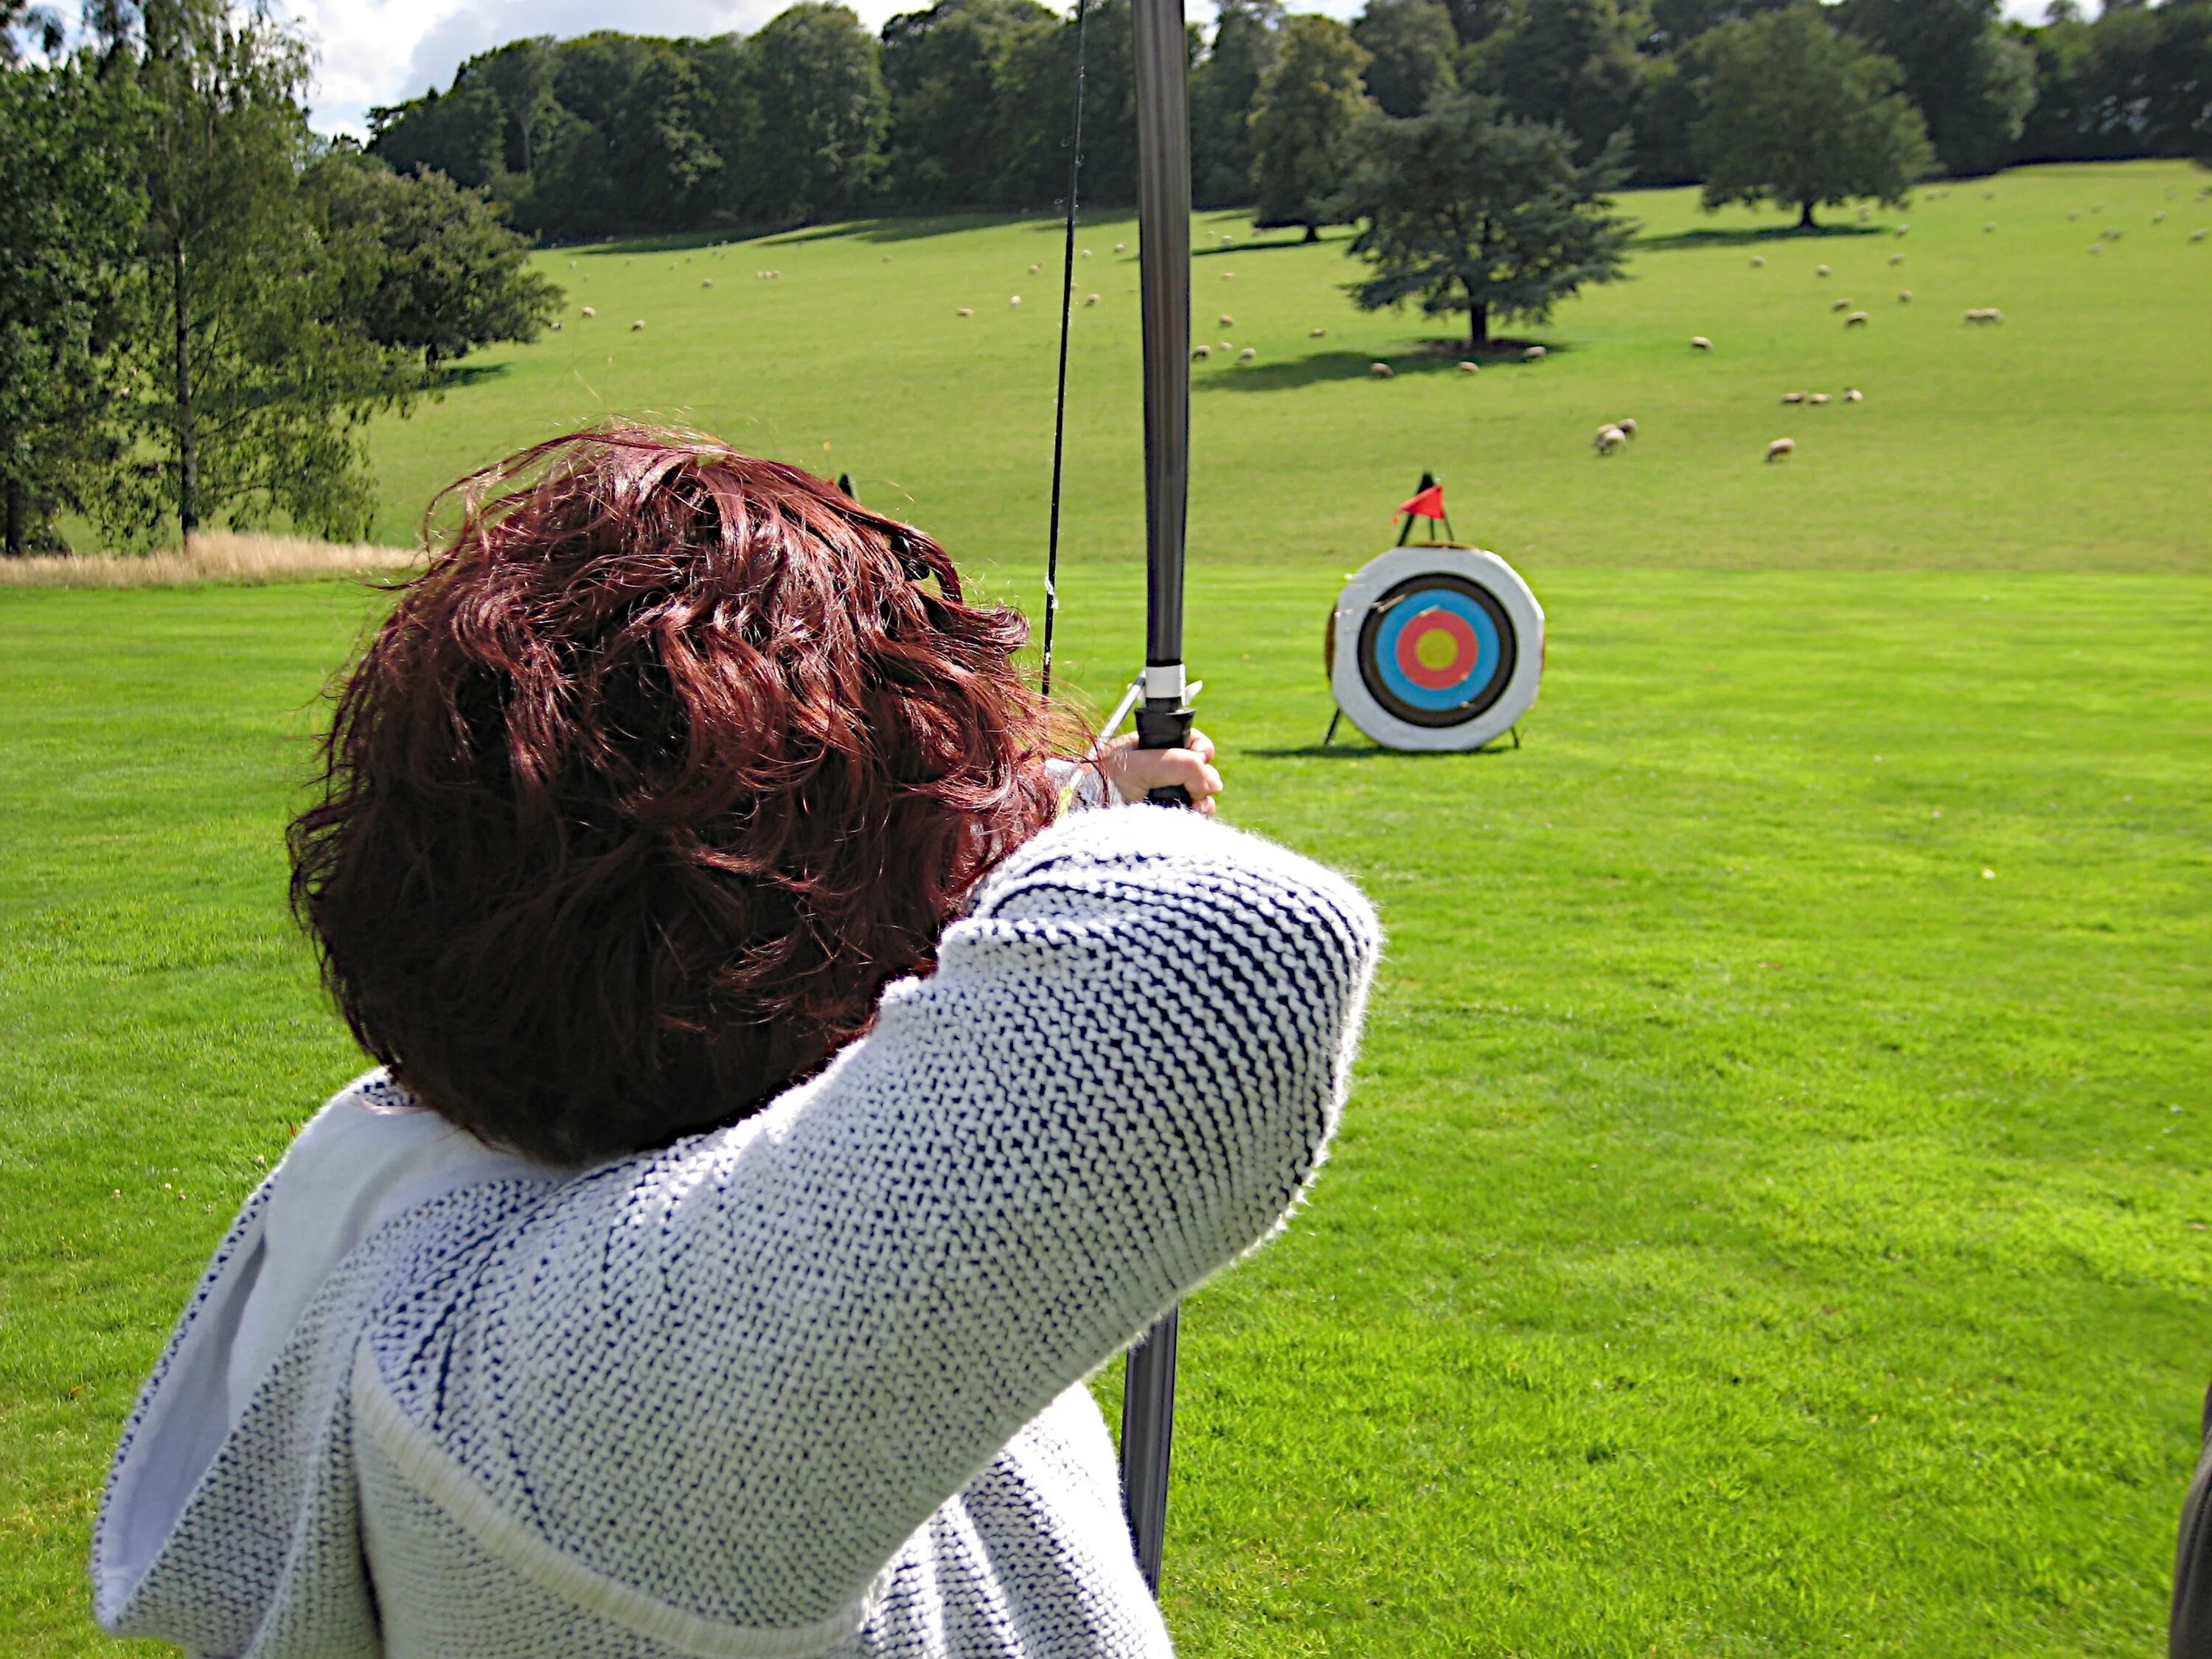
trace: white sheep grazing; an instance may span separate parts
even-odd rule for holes
[[[1903,264],[1906,257],[1900,252],[1896,252],[1890,256],[1887,262],[1890,266],[1894,267]]]
[[[1221,326],[1225,327],[1234,326],[1234,318],[1227,313],[1221,313],[1218,318],[1218,322]]]
[[[640,331],[644,330],[647,325],[645,320],[641,319],[634,320],[630,326],[630,331]]]
[[[2101,256],[2105,251],[2102,243],[2096,243],[2089,246],[2087,250],[2087,253],[2093,256]]]
[[[1899,290],[1897,297],[1899,304],[1911,304],[1913,297],[1912,290],[1907,289]]]
[[[1224,339],[1218,343],[1218,349],[1225,353],[1232,351],[1236,349],[1231,341]]]
[[[584,319],[595,318],[598,313],[594,307],[587,305],[580,307],[580,314]]]
[[[885,252],[881,258],[881,262],[885,263],[890,263],[893,262],[893,255]]]
[[[1477,374],[1480,372],[1478,365],[1472,362],[1462,360],[1457,365],[1460,373],[1469,374]]]
[[[1094,307],[1099,304],[1101,297],[1097,293],[1091,293],[1087,295],[1085,302],[1087,307]]]
[[[1832,269],[1828,264],[1824,263],[1817,265],[1816,270],[1816,276],[1820,278],[1828,278],[1832,275]]]
[[[1310,330],[1310,337],[1316,338],[1321,338],[1325,337],[1327,333],[1327,329],[1319,327]]]
[[[1237,360],[1238,363],[1251,363],[1256,362],[1256,349],[1248,347],[1242,349],[1238,354]]]
[[[1851,313],[1845,319],[1844,324],[1846,328],[1867,326],[1870,322],[1870,313],[1863,309]]]
[[[2189,240],[2191,243],[2205,241],[2208,234],[2208,228],[2200,228],[2191,234]]]
[[[1092,257],[1092,251],[1087,248],[1080,249],[1080,257],[1086,258]]]
[[[1897,237],[1901,238],[1907,234],[1911,228],[1909,224],[1901,224],[1895,228],[1893,234]]]
[[[1028,268],[1030,274],[1038,274],[1041,270],[1041,264],[1033,262]]]
[[[2069,222],[2076,222],[2081,216],[2080,211],[2076,210],[2069,210],[2067,216]]]
[[[1118,254],[1126,250],[1127,245],[1126,241],[1115,243],[1114,252]]]
[[[2116,228],[2109,227],[2100,232],[2100,238],[2114,241],[2119,240],[2124,234]]]
[[[702,279],[702,289],[712,289],[714,285],[712,278]]]
[[[1796,404],[1804,403],[1807,393],[1794,391],[1782,394],[1781,402],[1785,404]]]
[[[1613,423],[1627,437],[1632,440],[1636,437],[1638,428],[1637,421],[1632,417],[1626,417]]]
[[[1607,425],[1599,428],[1595,440],[1595,449],[1600,457],[1608,456],[1625,449],[1628,441],[1626,435],[1617,426]]]
[[[1871,210],[1869,207],[1863,204],[1857,209],[1857,218],[1859,222],[1864,223],[1869,222],[1871,216]]]
[[[1754,269],[1763,269],[1766,264],[1766,260],[1763,255],[1753,255],[1751,260],[1751,266]]]
[[[1690,342],[1691,349],[1695,351],[1711,352],[1714,349],[1713,343],[1709,337],[1700,335],[1692,337]]]
[[[1543,360],[1547,356],[1547,348],[1540,345],[1532,345],[1525,349],[1522,354],[1523,361],[1531,362]]]
[[[1011,296],[1009,301],[1010,308],[1018,308],[1022,303],[1022,296],[1018,294]]]
[[[1844,395],[1844,401],[1848,403],[1856,403],[1863,401],[1863,393],[1858,388],[1847,388]]]
[[[1387,363],[1378,362],[1370,364],[1370,373],[1371,379],[1386,380],[1395,377],[1395,370]]]
[[[1983,228],[1984,234],[1993,233],[1997,228],[1995,221],[1984,222]]]
[[[957,315],[963,318],[973,317],[974,313],[971,307],[963,307],[957,308]]]
[[[1795,447],[1794,438],[1784,437],[1771,441],[1765,452],[1765,461],[1770,464],[1794,453]]]
[[[1194,361],[1202,361],[1209,358],[1212,353],[1212,346],[1201,343],[1194,348],[1192,356]]]
[[[1832,302],[1832,312],[1842,312],[1851,307],[1853,301],[1848,298],[1843,298]]]
[[[555,331],[560,331],[562,327],[562,322],[558,319],[554,319],[550,325],[550,329]]]
[[[2163,222],[2167,216],[2164,210],[2160,210],[2154,214],[2152,220],[2153,224]]]
[[[1809,395],[1807,399],[1808,403],[1814,405],[1826,405],[1831,400],[1830,395],[1824,392],[1816,392]]]

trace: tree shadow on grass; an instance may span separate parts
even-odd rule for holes
[[[1494,340],[1479,350],[1472,350],[1465,341],[1423,341],[1410,349],[1377,356],[1325,349],[1288,362],[1227,366],[1208,371],[1208,365],[1194,365],[1193,391],[1251,393],[1288,391],[1322,383],[1374,378],[1371,367],[1377,362],[1389,365],[1395,379],[1413,375],[1457,374],[1461,361],[1475,361],[1483,372],[1535,370],[1541,365],[1527,362],[1522,355],[1536,341]],[[1562,355],[1568,348],[1546,343],[1547,356]]]
[[[508,373],[508,364],[500,363],[465,363],[443,366],[425,378],[425,388],[434,392],[472,386],[483,381],[503,376]]]
[[[921,218],[884,218],[793,229],[759,239],[764,246],[782,246],[830,240],[846,240],[876,244],[894,244],[924,240],[964,231],[1017,227],[1058,240],[1064,229],[1064,221],[1057,212],[998,212],[948,213]],[[1085,217],[1079,233],[1099,237],[1115,227],[1133,227],[1133,210],[1102,210],[1096,218]],[[1133,246],[1124,257],[1135,258]]]
[[[1328,246],[1330,239],[1325,238],[1312,243],[1306,242],[1301,235],[1285,239],[1248,241],[1240,240],[1233,243],[1193,248],[1193,259],[1224,257],[1308,246]]]
[[[1802,240],[1818,241],[1839,238],[1881,237],[1889,234],[1891,228],[1882,224],[1824,224],[1808,230],[1795,225],[1738,228],[1698,228],[1639,239],[1634,246],[1640,250],[1680,250],[1709,247],[1735,247]]]

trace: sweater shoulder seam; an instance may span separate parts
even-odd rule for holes
[[[356,1421],[410,1484],[501,1565],[532,1583],[578,1608],[650,1639],[703,1659],[811,1659],[852,1637],[865,1623],[872,1597],[865,1595],[823,1620],[801,1626],[752,1626],[707,1619],[627,1585],[552,1544],[507,1511],[477,1479],[406,1415],[382,1382],[368,1342],[356,1350],[349,1386]]]

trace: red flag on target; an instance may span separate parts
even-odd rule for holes
[[[1402,521],[1397,545],[1405,546],[1416,518],[1443,523],[1448,541],[1451,537],[1451,527],[1444,507],[1443,484],[1431,473],[1425,471],[1414,496],[1401,505],[1397,512]],[[1434,541],[1434,532],[1429,532],[1429,539]]]
[[[1443,486],[1438,483],[1425,488],[1397,510],[1400,515],[1417,516],[1440,521],[1445,519]]]

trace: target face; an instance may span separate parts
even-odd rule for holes
[[[1540,675],[1543,613],[1522,579],[1498,556],[1480,550],[1430,547],[1394,548],[1351,579],[1332,617],[1331,680],[1339,704],[1361,730],[1387,747],[1471,750],[1510,728],[1533,702]],[[1333,648],[1339,640],[1354,647],[1340,653]]]

